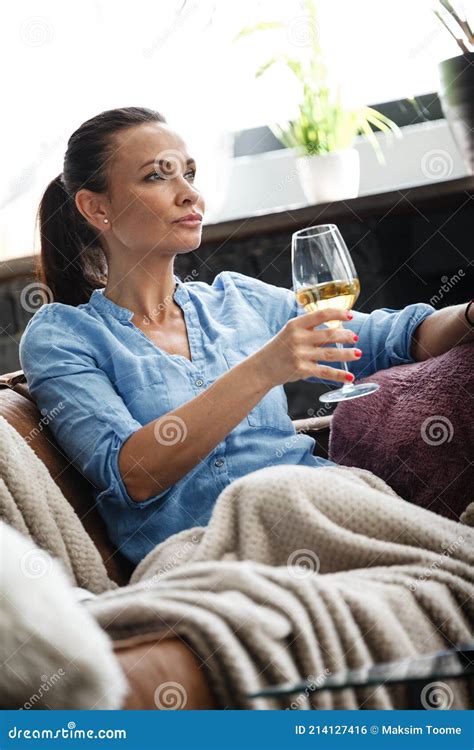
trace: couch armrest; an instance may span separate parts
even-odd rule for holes
[[[297,433],[303,432],[313,438],[316,442],[313,454],[328,460],[330,430],[333,417],[332,414],[324,417],[316,417],[293,420],[293,424]]]
[[[0,375],[0,388],[8,388],[18,393],[34,403],[34,400],[29,393],[26,377],[21,369],[13,372],[7,373]]]
[[[333,419],[332,414],[324,417],[315,417],[293,420],[293,423],[297,432],[308,432],[306,433],[319,432],[325,430],[330,429],[332,420]]]
[[[209,710],[218,708],[205,673],[196,654],[175,633],[167,632],[141,635],[114,642],[114,652],[129,683],[129,692],[122,708],[126,710],[157,710],[169,708],[181,708],[187,710]]]

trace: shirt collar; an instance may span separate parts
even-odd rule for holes
[[[102,313],[111,315],[119,320],[128,321],[132,319],[134,313],[127,308],[119,305],[104,295],[104,288],[93,290],[88,304],[92,305],[95,309]],[[189,293],[185,284],[180,280],[178,276],[173,275],[176,283],[173,295],[173,299],[181,305],[183,305],[189,300]]]

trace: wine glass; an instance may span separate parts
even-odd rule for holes
[[[327,308],[352,309],[360,293],[360,283],[348,249],[336,225],[326,224],[311,227],[295,232],[292,236],[292,261],[293,287],[298,303],[304,307],[307,313]],[[323,394],[318,398],[321,402],[332,403],[368,395],[378,390],[379,385],[375,383],[354,384],[349,382],[340,388]],[[342,326],[342,320],[326,321],[325,325],[332,329]],[[341,360],[342,368],[349,372],[346,362]],[[336,342],[338,348],[343,350],[343,344]]]

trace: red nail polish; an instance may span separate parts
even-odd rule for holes
[[[350,312],[347,313],[347,318],[350,320],[354,319],[353,318],[353,314]]]
[[[346,380],[352,382],[354,378],[354,375],[350,373],[347,373],[345,377]]]
[[[355,334],[354,335],[354,340],[355,342],[359,340],[359,336]]]
[[[362,355],[362,351],[359,349],[355,349],[355,354],[357,357],[361,357]]]

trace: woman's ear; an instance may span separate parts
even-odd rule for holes
[[[108,211],[108,207],[106,203],[106,199],[102,195],[86,189],[81,189],[76,194],[75,199],[75,203],[78,210],[85,219],[98,230],[102,233],[110,224],[110,219],[107,215]]]

